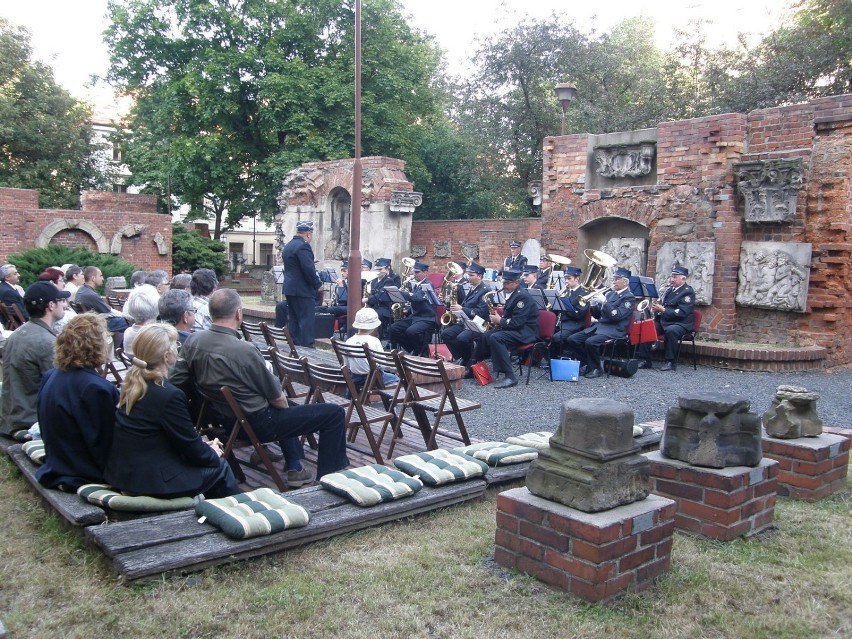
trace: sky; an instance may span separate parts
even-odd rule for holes
[[[400,0],[413,26],[434,36],[437,42],[447,53],[448,71],[462,75],[469,67],[469,61],[476,49],[476,40],[511,26],[524,17],[546,17],[557,11],[576,22],[579,26],[594,24],[597,32],[605,31],[626,18],[642,14],[655,20],[659,45],[665,48],[670,46],[672,27],[686,25],[691,18],[704,17],[713,20],[707,31],[711,46],[732,42],[738,31],[765,32],[776,24],[782,12],[791,3],[783,0],[682,0],[678,2],[640,2],[636,0],[610,0],[600,3],[565,0]],[[105,90],[95,91],[86,88],[92,74],[104,76],[110,62],[101,35],[107,25],[106,12],[107,0],[1,0],[0,15],[30,31],[35,57],[53,66],[57,81],[77,97],[97,103],[107,102]]]

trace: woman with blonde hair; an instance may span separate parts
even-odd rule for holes
[[[90,313],[74,316],[57,337],[55,345],[55,368],[47,372],[40,387],[38,398],[38,418],[41,435],[45,443],[46,461],[37,471],[36,476],[42,485],[72,492],[85,483],[103,483],[104,471],[112,441],[118,390],[95,370],[106,362],[108,355],[109,336],[104,318]]]
[[[142,326],[135,338],[132,366],[125,376],[119,399],[113,443],[105,472],[107,481],[116,489],[132,494],[171,498],[204,494],[208,499],[241,493],[229,465],[222,457],[221,443],[217,440],[206,444],[198,434],[190,417],[184,393],[168,382],[167,375],[177,358],[177,330],[167,323]]]

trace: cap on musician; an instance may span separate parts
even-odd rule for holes
[[[509,245],[511,249],[516,249],[514,248],[520,249],[522,246],[521,242],[517,240],[512,240]]]
[[[613,275],[614,278],[623,278],[629,280],[632,274],[631,271],[622,267],[617,267]]]
[[[470,274],[475,274],[480,276],[480,277],[484,276],[485,272],[485,268],[482,266],[474,262],[471,262],[470,266],[466,266],[466,272]]]
[[[302,220],[297,223],[296,228],[297,233],[305,233],[314,231],[314,222],[307,220]]]
[[[582,269],[577,267],[572,266],[568,266],[563,269],[563,273],[564,273],[566,277],[574,277],[579,278],[582,273]]]
[[[679,275],[684,277],[688,277],[689,273],[688,269],[684,267],[679,265],[672,266],[671,275]]]
[[[376,269],[391,268],[391,259],[387,258],[377,258],[374,263],[374,268]]]
[[[522,274],[521,270],[509,269],[505,269],[502,276],[504,282],[515,282],[519,281]]]
[[[415,261],[415,262],[412,268],[413,272],[424,272],[429,270],[429,264],[419,261]]]
[[[371,262],[365,258],[361,261],[362,266],[362,270],[371,270],[372,268],[372,262]]]
[[[345,269],[348,270],[348,261],[344,260],[345,261],[342,261],[340,265],[340,269],[343,270]]]

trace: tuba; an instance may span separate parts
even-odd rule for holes
[[[408,257],[402,258],[402,263],[403,267],[400,274],[401,281],[407,280],[412,273],[415,262],[414,258]]]
[[[586,277],[582,284],[583,287],[590,290],[596,289],[601,287],[606,277],[606,273],[608,269],[613,267],[617,264],[617,260],[611,256],[601,251],[586,249],[584,254],[589,263]]]
[[[555,289],[557,279],[555,276],[555,272],[564,270],[564,267],[571,264],[571,259],[557,254],[545,254],[543,259],[550,261],[552,265],[548,280],[547,289]],[[561,268],[556,269],[557,266]]]

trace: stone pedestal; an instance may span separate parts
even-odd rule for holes
[[[653,493],[674,499],[678,505],[675,520],[676,526],[682,530],[722,541],[729,541],[741,536],[751,536],[769,527],[773,523],[777,486],[778,462],[765,458],[755,467],[736,466],[718,469],[698,467],[676,460],[665,457],[658,451],[643,454],[650,461],[650,488]]]
[[[849,461],[850,439],[837,435],[824,433],[816,437],[809,437],[794,439],[782,439],[764,436],[763,441],[764,456],[778,462],[778,494],[782,496],[805,501],[817,501],[845,488]]]
[[[672,500],[652,494],[643,500],[598,513],[586,513],[534,495],[525,488],[518,488],[500,493],[497,502],[497,524],[495,558],[498,564],[508,568],[516,568],[544,582],[592,602],[607,600],[628,589],[641,590],[670,568],[674,526],[675,504]]]

